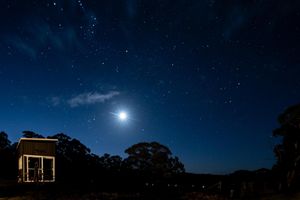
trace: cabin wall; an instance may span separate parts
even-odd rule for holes
[[[19,148],[19,155],[23,155],[25,154],[32,155],[51,156],[55,156],[55,144],[54,142],[40,141],[27,141],[25,140],[21,142]]]

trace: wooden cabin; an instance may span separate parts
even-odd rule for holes
[[[18,178],[18,182],[22,183],[35,182],[55,182],[55,146],[58,139],[34,138],[20,138],[19,142],[17,146],[18,158],[18,169],[19,173]]]

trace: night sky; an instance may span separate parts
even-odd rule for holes
[[[144,141],[157,141],[169,147],[174,154],[184,163],[188,172],[205,173],[229,173],[239,169],[257,169],[263,167],[270,168],[276,162],[272,149],[276,139],[272,138],[272,130],[278,127],[277,116],[289,106],[298,103],[300,98],[300,1],[286,0],[245,0],[241,1],[201,0],[51,0],[0,0],[0,129],[8,133],[11,141],[16,142],[24,130],[31,130],[46,136],[62,132],[78,139],[98,155],[106,153],[126,156],[124,150],[133,144]],[[122,121],[116,116],[120,111],[126,112],[129,119]]]

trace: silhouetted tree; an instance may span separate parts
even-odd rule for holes
[[[69,149],[68,144],[70,143],[71,139],[72,138],[62,133],[57,134],[52,136],[50,136],[47,138],[58,139],[58,142],[56,144],[56,151],[59,156],[62,156],[66,158],[67,159],[68,159],[70,158],[67,158],[68,150]]]
[[[0,132],[0,151],[6,149],[10,147],[11,142],[8,138],[8,136],[5,132],[1,131],[3,132]]]
[[[60,155],[68,159],[69,160],[71,160],[83,158],[89,155],[90,153],[90,149],[88,148],[78,140],[77,139],[73,139],[63,133],[61,133],[48,137],[49,138],[59,139],[58,140],[56,147],[58,155]]]
[[[130,168],[134,170],[138,170],[144,173],[158,175],[162,176],[174,174],[179,173],[184,173],[184,166],[177,157],[172,157],[172,154],[169,148],[157,142],[152,142],[150,143],[144,142],[133,145],[124,151],[129,155],[124,161],[128,166]]]
[[[45,137],[41,135],[32,131],[23,131],[22,134],[23,132],[23,137],[28,138],[43,138]]]
[[[169,168],[173,171],[170,172],[177,174],[184,173],[185,171],[184,164],[181,162],[180,162],[178,157],[176,155],[175,157],[171,157],[170,160],[170,164]]]
[[[99,158],[99,161],[101,165],[105,170],[112,171],[120,171],[122,166],[122,158],[120,156],[116,155],[112,156],[109,154],[105,153],[104,155]]]
[[[16,178],[17,171],[16,154],[16,148],[15,150],[16,144],[11,145],[11,143],[9,139],[8,140],[8,135],[4,132],[0,132],[0,178],[5,178],[12,179]]]
[[[109,166],[111,170],[120,171],[122,167],[122,159],[121,157],[117,155],[113,155],[112,157],[111,155],[109,162],[110,160],[109,164],[110,162],[110,166]]]
[[[293,106],[286,109],[283,113],[279,115],[278,120],[280,127],[273,131],[273,136],[282,136],[282,144],[275,145],[274,151],[278,160],[277,164],[274,167],[277,171],[281,173],[286,181],[287,186],[293,185],[298,178],[299,180],[300,170],[300,104]]]
[[[78,140],[72,138],[62,133],[54,135],[47,138],[53,138],[58,139],[56,147],[57,167],[57,176],[58,180],[72,181],[75,180],[80,181],[87,180],[95,173],[91,169],[91,164],[95,161],[97,157],[96,155],[92,156],[89,148],[88,148]]]

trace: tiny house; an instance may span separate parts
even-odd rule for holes
[[[58,139],[34,138],[20,138],[19,142],[17,146],[18,158],[18,182],[22,183],[35,182],[55,182],[55,146]]]

